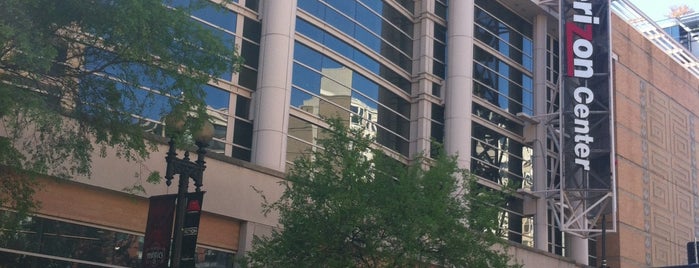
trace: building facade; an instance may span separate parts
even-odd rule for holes
[[[695,56],[699,57],[699,13],[690,13],[677,18],[671,18],[657,22],[672,38],[691,52]]]
[[[699,206],[697,192],[697,120],[698,111],[693,103],[699,100],[699,78],[677,63],[660,48],[656,46],[623,20],[615,16],[613,36],[616,59],[614,63],[614,77],[617,141],[618,207],[619,231],[609,236],[607,247],[610,267],[654,267],[684,265],[688,264],[686,244],[695,240],[698,235],[697,215]]]
[[[207,86],[207,101],[216,129],[204,177],[205,195],[198,250],[200,267],[231,267],[235,256],[249,251],[254,235],[265,235],[276,226],[276,215],[262,215],[262,192],[268,200],[280,196],[282,189],[278,184],[294,158],[315,146],[315,139],[326,126],[322,117],[344,117],[350,125],[363,126],[388,154],[407,164],[417,154],[432,152],[432,142],[442,143],[449,154],[459,154],[459,166],[470,169],[484,185],[496,189],[509,184],[520,189],[503,208],[500,220],[514,258],[527,267],[573,267],[602,264],[602,255],[612,267],[638,267],[686,264],[683,245],[699,235],[699,202],[696,149],[696,126],[699,80],[616,15],[612,16],[612,50],[613,56],[618,207],[617,232],[606,237],[607,252],[601,253],[601,237],[584,237],[561,232],[546,196],[557,173],[553,167],[557,155],[543,125],[532,127],[531,120],[542,121],[557,112],[560,60],[558,1],[505,0],[235,0],[224,9],[203,9],[191,16],[234,44],[246,61],[239,72],[218,78]],[[43,267],[50,263],[69,263],[100,267],[130,267],[138,263],[147,213],[147,197],[122,192],[124,188],[144,180],[149,171],[164,170],[164,144],[144,162],[126,162],[112,158],[94,157],[92,177],[58,182],[48,178],[36,197],[43,203],[37,215],[26,220],[23,241],[0,243],[0,265],[14,262],[30,267]],[[174,193],[176,189],[163,184],[146,186],[147,195]],[[145,115],[153,132],[161,131],[159,117]]]

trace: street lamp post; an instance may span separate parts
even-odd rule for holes
[[[193,134],[197,148],[197,161],[190,161],[189,152],[185,151],[183,159],[177,158],[177,154],[175,150],[175,143],[172,137],[168,143],[169,147],[166,158],[167,165],[165,178],[167,186],[171,186],[174,175],[179,175],[178,189],[177,194],[177,204],[175,213],[175,217],[172,252],[171,257],[171,267],[176,268],[181,268],[182,249],[184,220],[187,206],[186,201],[189,185],[190,178],[194,181],[195,191],[200,193],[203,182],[203,172],[206,168],[204,159],[206,152],[205,148],[213,137],[213,125],[206,121],[201,130]]]

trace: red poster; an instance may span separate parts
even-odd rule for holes
[[[142,267],[147,268],[167,268],[168,264],[173,222],[175,208],[176,194],[170,194],[150,197],[150,201],[147,225],[145,234],[142,258]]]

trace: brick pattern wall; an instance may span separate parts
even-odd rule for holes
[[[633,267],[677,265],[686,264],[685,244],[699,234],[699,194],[697,190],[697,178],[696,134],[698,130],[695,123],[699,114],[699,80],[681,67],[631,27],[617,17],[613,15],[613,50],[619,59],[614,62],[615,111],[616,121],[618,198],[619,204],[619,233],[610,235],[607,253],[611,267]]]

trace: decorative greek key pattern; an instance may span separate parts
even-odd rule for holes
[[[644,239],[645,253],[645,259],[646,265],[650,266],[652,263],[652,237],[650,234],[651,223],[650,218],[651,208],[649,199],[650,199],[650,171],[646,168],[643,171],[643,199],[644,227],[645,235]],[[648,139],[648,102],[646,83],[641,80],[639,87],[640,92],[641,112],[642,129],[641,129],[643,161],[643,167],[647,167],[649,166]]]
[[[643,140],[644,178],[644,211],[646,238],[646,263],[651,266],[674,265],[683,264],[685,260],[685,244],[694,238],[698,223],[696,212],[698,205],[696,195],[696,169],[695,164],[693,122],[691,114],[661,92],[656,90],[647,90],[642,82],[641,88],[642,100]]]

